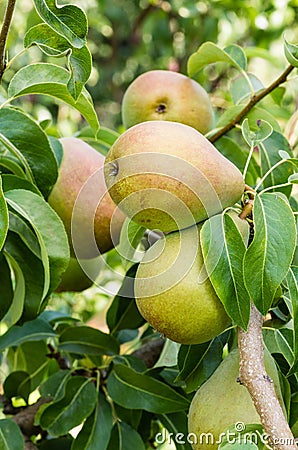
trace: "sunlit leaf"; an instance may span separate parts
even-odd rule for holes
[[[57,6],[56,0],[34,0],[35,7],[38,13],[45,22],[54,30],[59,34],[63,36],[75,47],[80,48],[84,45],[86,40],[85,38],[88,30],[87,19],[83,10],[74,5]]]
[[[74,99],[77,99],[81,92],[83,87],[88,80],[91,73],[92,65],[91,55],[86,45],[80,48],[72,47],[67,40],[57,33],[46,24],[42,23],[31,28],[27,33],[24,39],[24,44],[26,48],[36,44],[40,49],[50,56],[66,56],[70,75],[67,86],[70,93]]]
[[[98,131],[99,125],[98,119],[93,104],[92,99],[86,89],[84,87],[76,102],[68,90],[69,72],[65,69],[57,65],[46,63],[36,63],[21,68],[14,76],[11,80],[8,89],[8,94],[11,98],[15,98],[29,94],[44,94],[58,99],[77,109],[88,122],[93,129],[95,133]]]
[[[256,130],[251,128],[249,122],[247,118],[243,121],[242,126],[242,134],[245,140],[249,146],[256,145],[264,141],[265,140],[272,134],[273,130],[272,126],[267,122],[263,120],[261,120],[255,125],[257,125],[257,129]]]
[[[298,67],[298,46],[294,44],[289,43],[285,38],[284,41],[284,49],[285,55],[288,61],[292,66],[297,67]]]
[[[231,45],[224,49],[222,49],[212,42],[204,42],[199,48],[196,53],[192,54],[188,60],[188,65],[187,67],[189,76],[194,77],[201,69],[207,65],[214,63],[223,62],[227,63],[239,70],[246,70],[246,57],[241,47],[235,45]]]

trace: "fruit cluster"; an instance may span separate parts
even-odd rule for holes
[[[99,253],[103,254],[118,244],[123,220],[127,217],[149,230],[158,230],[165,236],[149,248],[137,271],[135,282],[135,293],[137,305],[144,318],[158,331],[174,341],[186,344],[195,344],[208,341],[225,330],[230,323],[230,319],[217,296],[205,271],[200,243],[200,229],[204,221],[230,207],[240,200],[244,190],[244,180],[238,168],[221,154],[203,134],[212,129],[214,118],[213,109],[207,92],[197,82],[179,73],[163,70],[154,70],[143,74],[134,80],[125,93],[122,104],[122,119],[126,130],[111,147],[106,158],[79,138],[62,138],[63,156],[59,171],[59,177],[48,199],[53,208],[63,220],[68,236],[73,260],[58,289],[62,291],[70,288],[72,273],[75,273],[74,291],[93,282],[83,271],[79,277],[80,266],[75,260],[88,262],[88,271],[96,276],[96,258]],[[71,269],[76,264],[76,272]]]
[[[224,331],[231,321],[217,296],[205,271],[200,244],[200,229],[204,221],[230,207],[240,200],[244,190],[244,180],[238,168],[222,155],[203,134],[213,126],[213,115],[211,103],[207,93],[198,83],[179,73],[156,70],[141,75],[128,88],[123,98],[122,109],[123,122],[127,129],[117,140],[107,154],[105,166],[105,178],[109,193],[114,201],[129,218],[150,230],[160,230],[166,236],[149,248],[137,271],[135,282],[135,295],[138,308],[145,319],[159,332],[174,341],[185,344],[196,344],[208,341]]]

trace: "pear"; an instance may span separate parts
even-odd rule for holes
[[[97,258],[93,259],[88,259],[80,262],[74,257],[70,257],[69,265],[66,270],[63,274],[60,283],[55,291],[60,293],[61,292],[81,292],[91,287],[95,281],[100,272],[101,266],[99,263]]]
[[[61,218],[64,224],[69,240],[72,256],[85,259],[93,258],[98,255],[98,249],[102,255],[118,244],[121,228],[124,220],[124,216],[111,199],[106,187],[103,172],[105,157],[79,138],[67,137],[60,139],[63,147],[63,157],[60,165],[58,178],[48,198],[48,202]]]
[[[231,321],[213,288],[204,268],[199,234],[202,224],[181,231],[171,233],[155,242],[146,253],[137,270],[134,287],[137,306],[142,316],[158,331],[173,341],[183,344],[197,344],[209,341],[225,330]]]
[[[191,126],[204,134],[212,128],[214,121],[214,115],[212,106],[207,92],[200,84],[188,77],[180,73],[168,70],[152,70],[138,76],[129,86],[124,94],[122,102],[122,120],[125,127],[128,128],[138,123],[150,120],[165,120],[183,123]]]
[[[250,424],[260,424],[260,418],[255,408],[252,400],[245,386],[241,385],[236,381],[239,374],[239,353],[237,348],[229,353],[211,376],[197,391],[192,400],[189,411],[188,420],[188,424],[189,440],[191,441],[193,450],[213,450],[217,449],[225,431],[231,427],[233,433],[237,433],[233,437],[238,437],[237,431],[241,431],[240,426],[245,433],[244,426]],[[267,373],[274,383],[276,394],[284,411],[285,410],[278,373],[274,360],[268,350],[265,347],[264,359],[265,367]],[[236,425],[236,429],[232,428]]]
[[[168,232],[188,227],[202,221],[239,201],[244,191],[244,181],[241,173],[235,165],[226,158],[200,133],[190,126],[175,122],[167,121],[148,121],[129,128],[119,137],[110,149],[106,157],[105,172],[105,180],[111,196],[114,201],[125,214],[139,224],[147,228]]]

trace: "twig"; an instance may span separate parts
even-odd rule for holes
[[[0,80],[1,82],[6,66],[6,54],[5,56],[6,48],[6,43],[9,30],[10,27],[16,0],[8,0],[8,1],[5,14],[0,33]]]
[[[18,413],[11,418],[20,428],[23,434],[29,437],[33,435],[38,435],[41,430],[39,426],[34,426],[35,416],[38,410],[43,404],[48,403],[52,400],[50,397],[44,398],[41,397],[36,403],[29,406]]]
[[[141,347],[133,352],[132,355],[142,360],[148,368],[150,368],[154,366],[160,355],[165,342],[166,341],[162,338],[158,339],[154,339],[150,341],[149,341]]]
[[[293,436],[280,404],[277,398],[272,380],[267,376],[264,364],[264,351],[262,333],[263,317],[252,303],[250,321],[247,332],[239,328],[238,335],[238,341],[240,360],[240,367],[239,378],[241,383],[247,388],[256,408],[261,420],[264,431],[268,436],[269,444],[276,450],[297,450]]]
[[[286,81],[288,76],[295,67],[290,64],[285,70],[273,83],[263,90],[257,94],[253,96],[250,100],[238,114],[238,115],[225,126],[219,130],[213,135],[208,139],[213,143],[219,139],[241,122],[241,121],[255,105],[280,85]]]

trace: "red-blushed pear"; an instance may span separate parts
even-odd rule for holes
[[[165,120],[179,122],[192,126],[203,134],[207,133],[213,126],[214,115],[209,96],[205,89],[198,83],[192,79],[180,73],[168,70],[153,70],[144,73],[137,77],[128,87],[123,97],[122,104],[122,120],[125,127],[128,128],[138,123],[150,120]]]
[[[63,221],[69,240],[72,256],[76,255],[78,259],[95,258],[98,254],[98,250],[102,254],[110,250],[118,243],[124,216],[112,200],[106,188],[103,171],[105,157],[79,138],[67,137],[60,140],[63,147],[63,155],[59,170],[58,178],[47,200]]]
[[[224,209],[233,205],[240,200],[244,190],[244,181],[241,173],[236,166],[221,154],[200,132],[189,126],[177,122],[163,121],[148,121],[136,125],[128,129],[118,138],[110,149],[106,157],[105,174],[106,183],[112,198],[125,214],[144,227],[168,232],[188,227],[220,212]]]
[[[173,341],[183,344],[199,344],[209,341],[225,330],[231,322],[209,279],[205,270],[199,235],[202,224],[171,233],[154,243],[146,253],[137,270],[134,287],[137,306],[142,316],[151,324],[153,328]]]
[[[95,281],[101,270],[101,266],[97,258],[93,259],[84,260],[79,262],[75,257],[70,257],[69,265],[64,273],[63,273],[60,284],[58,286],[55,291],[58,292],[80,292],[89,288],[93,285]]]

